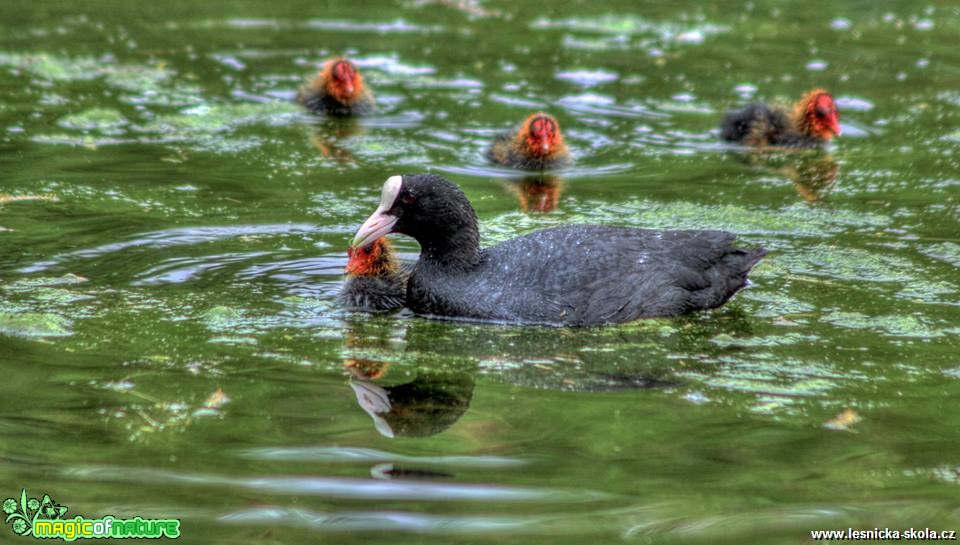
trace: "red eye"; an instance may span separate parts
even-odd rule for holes
[[[410,205],[416,202],[416,197],[408,193],[404,193],[406,194],[401,195],[400,199],[402,203],[406,205]]]

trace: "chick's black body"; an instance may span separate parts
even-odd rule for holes
[[[374,110],[374,100],[366,93],[355,101],[351,103],[344,103],[322,90],[317,90],[305,87],[298,92],[297,101],[314,114],[323,114],[333,117],[347,117],[367,115]]]
[[[408,272],[377,276],[369,275],[352,275],[347,277],[338,296],[341,306],[349,310],[380,312],[398,309],[404,306],[406,296]]]
[[[721,138],[727,141],[756,146],[772,146],[810,148],[822,146],[825,142],[796,130],[788,112],[778,107],[765,104],[751,104],[741,110],[728,113],[723,120],[721,126]]]
[[[463,193],[455,185],[433,175],[404,176],[402,189],[392,210],[386,212],[399,217],[393,231],[412,235],[421,244],[421,257],[408,280],[406,305],[418,314],[474,320],[547,325],[584,326],[632,321],[640,318],[672,316],[721,305],[746,284],[748,271],[764,256],[765,250],[745,250],[732,247],[735,235],[717,231],[662,231],[586,225],[577,225],[538,231],[486,249],[480,249],[475,212]]]

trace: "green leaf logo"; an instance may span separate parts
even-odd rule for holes
[[[13,531],[19,535],[28,536],[32,534],[35,523],[41,518],[52,520],[62,518],[68,508],[56,504],[48,495],[44,495],[42,501],[35,498],[28,498],[25,489],[22,489],[19,501],[13,498],[4,499],[2,506],[3,512],[7,515],[4,522],[11,523]]]

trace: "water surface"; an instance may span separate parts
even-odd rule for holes
[[[952,2],[566,2],[550,7],[504,2],[394,2],[373,7],[296,1],[195,3],[176,0],[155,5],[103,1],[10,3],[0,26],[0,349],[6,379],[0,389],[0,497],[47,493],[75,514],[182,518],[184,543],[729,543],[803,543],[813,528],[960,528],[960,418],[953,409],[960,392],[960,225],[959,10]],[[348,241],[378,201],[381,183],[393,173],[437,172],[462,186],[478,210],[485,244],[550,226],[581,222],[641,227],[726,229],[770,250],[747,289],[721,310],[688,317],[585,330],[497,327],[343,313],[335,303]],[[843,137],[823,153],[746,154],[716,142],[721,113],[752,99],[788,102],[815,85],[832,89],[842,109]],[[488,165],[482,154],[493,135],[540,108],[558,116],[577,164],[542,181]],[[290,102],[298,86],[335,53],[354,57],[378,97],[378,115],[345,124],[311,118]],[[416,243],[398,236],[397,248],[415,257]]]

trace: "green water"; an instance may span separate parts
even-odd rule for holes
[[[960,529],[960,273],[960,10],[955,2],[638,2],[451,3],[241,2],[164,2],[6,2],[0,28],[0,425],[0,498],[48,494],[75,515],[182,519],[182,543],[810,543],[813,529]],[[690,317],[587,330],[494,327],[343,313],[335,304],[348,241],[377,203],[381,184],[390,174],[437,172],[462,186],[478,210],[486,243],[569,221],[666,228],[723,228],[770,250],[746,289],[722,310]],[[716,143],[721,113],[749,99],[790,101],[817,85],[838,97],[844,134],[826,153],[744,155]],[[482,153],[494,134],[540,108],[558,116],[577,164],[553,181],[556,210],[541,214],[519,175],[485,165]],[[312,119],[291,103],[297,87],[325,58],[344,52],[355,58],[378,99],[379,115],[351,124]],[[358,394],[391,396],[396,415],[372,417],[358,404]],[[824,425],[849,408],[858,416],[832,427]],[[396,247],[413,257],[416,243],[397,236]],[[5,524],[1,542],[19,542]]]

